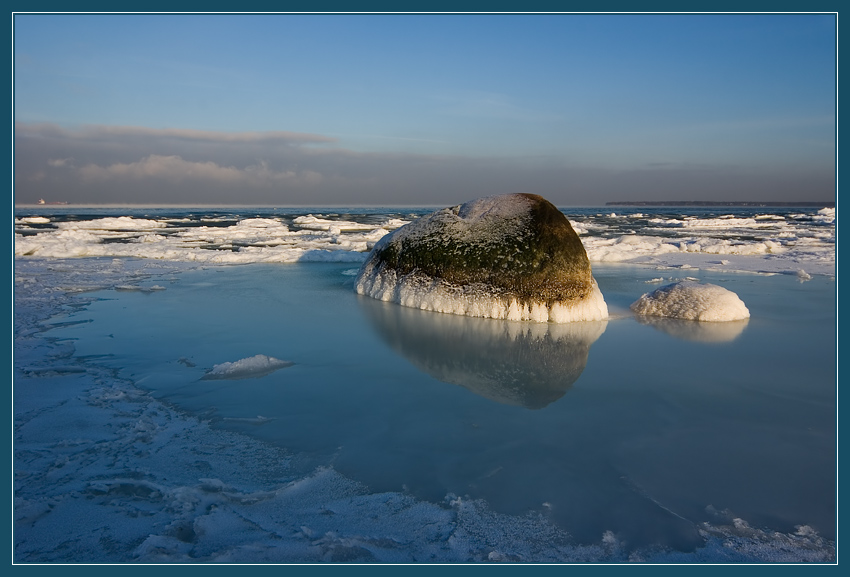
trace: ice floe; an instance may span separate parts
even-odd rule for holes
[[[233,380],[262,377],[280,369],[292,366],[294,363],[261,354],[231,362],[226,362],[214,365],[202,378],[204,380]]]
[[[360,262],[382,237],[412,220],[412,215],[401,219],[399,212],[364,210],[359,216],[354,208],[343,214],[297,214],[274,211],[257,211],[255,215],[207,214],[191,210],[176,211],[158,218],[144,211],[121,213],[119,208],[107,217],[102,209],[91,215],[67,216],[68,206],[58,210],[15,211],[15,256],[21,257],[65,258],[94,257],[131,257],[175,261],[232,264],[259,262],[331,261]],[[804,268],[810,274],[835,275],[835,207],[829,207],[806,212],[786,210],[775,213],[752,211],[711,216],[666,210],[620,214],[562,209],[580,238],[591,262],[624,262],[640,264],[689,263],[698,265],[714,255],[729,260],[729,270],[785,272]]]

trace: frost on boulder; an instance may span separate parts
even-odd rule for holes
[[[442,209],[408,224],[380,239],[359,272],[355,284],[356,291],[361,294],[415,308],[479,317],[560,322],[607,319],[607,306],[592,276],[590,263],[580,239],[562,212],[540,196],[528,194],[510,194],[479,199],[457,206]]]

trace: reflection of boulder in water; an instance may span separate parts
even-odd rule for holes
[[[590,346],[605,330],[608,321],[576,322],[563,324],[505,321],[466,317],[402,307],[367,298],[362,298],[358,301],[378,332],[389,345],[421,370],[441,381],[462,386],[479,395],[501,403],[535,409],[543,408],[561,397],[580,376],[586,365]]]
[[[732,341],[740,335],[748,324],[749,319],[721,322],[707,322],[659,317],[636,315],[636,319],[642,324],[651,326],[676,338],[689,341],[716,343]]]

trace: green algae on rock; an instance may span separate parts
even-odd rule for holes
[[[387,235],[378,242],[359,272],[355,284],[357,293],[410,307],[478,317],[559,322],[599,320],[607,318],[607,307],[592,275],[589,260],[580,239],[563,213],[541,196],[529,194],[509,194],[478,199],[462,205],[442,209],[408,224]]]

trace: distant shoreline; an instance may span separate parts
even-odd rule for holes
[[[776,202],[754,201],[731,201],[727,202],[719,201],[621,201],[619,202],[607,202],[604,206],[727,206],[750,207],[820,207],[835,208],[835,201],[811,202]]]

